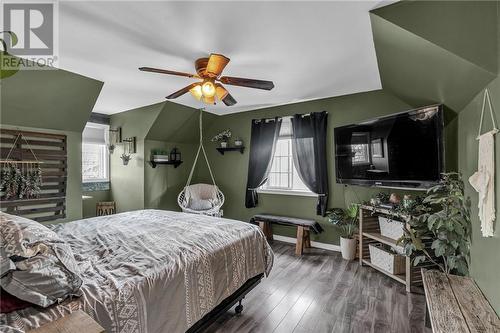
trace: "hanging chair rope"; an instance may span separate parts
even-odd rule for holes
[[[203,124],[202,120],[203,108],[200,109],[199,122],[199,130],[200,136],[198,149],[185,187],[179,194],[177,200],[178,204],[184,213],[201,214],[211,216],[222,217],[222,212],[221,208],[225,201],[225,197],[224,195],[217,186],[203,143]],[[200,155],[200,152],[202,152],[208,167],[209,172],[213,183],[213,190],[212,185],[204,184],[200,184],[190,185],[197,162]],[[211,208],[202,210],[197,210],[190,207],[190,198],[193,193],[196,197],[202,189],[208,187],[210,187],[213,191],[210,198],[213,206]]]
[[[199,145],[195,159],[186,184],[186,187],[190,185],[195,168],[200,154],[200,151],[202,151],[205,158],[212,181],[213,184],[217,187],[213,173],[203,144],[202,116],[202,114],[204,109],[202,108],[200,109],[199,124],[199,130],[200,136]]]

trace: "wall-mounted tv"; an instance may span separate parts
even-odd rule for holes
[[[370,186],[416,188],[428,188],[439,181],[441,174],[445,170],[444,161],[444,118],[442,105],[433,105],[361,122],[356,124],[334,128],[336,171],[337,183]]]

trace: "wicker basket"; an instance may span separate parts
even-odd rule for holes
[[[385,245],[378,243],[373,244],[369,244],[370,260],[373,265],[394,275],[402,274],[405,273],[406,263],[406,259],[404,256],[393,253],[384,246]]]
[[[394,240],[398,240],[399,238],[403,236],[403,231],[404,223],[400,221],[396,220],[394,220],[381,216],[378,217],[380,230],[381,235],[390,238]]]

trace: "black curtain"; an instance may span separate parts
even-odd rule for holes
[[[328,202],[328,179],[326,149],[327,123],[328,116],[327,112],[319,112],[306,115],[295,114],[292,120],[292,127],[293,131],[292,144],[292,148],[294,164],[298,172],[301,179],[310,190],[318,195],[317,209],[317,215],[325,216]]]
[[[258,203],[258,197],[256,189],[263,185],[266,181],[271,167],[277,140],[279,135],[282,120],[278,117],[274,119],[266,119],[252,120],[250,153],[249,162],[245,206],[248,208],[256,207]]]

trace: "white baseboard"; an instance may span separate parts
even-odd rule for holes
[[[323,243],[319,242],[311,241],[311,247],[328,250],[340,252],[340,246],[332,244]],[[273,234],[273,238],[278,241],[280,241],[288,243],[296,244],[296,238],[278,235]]]

